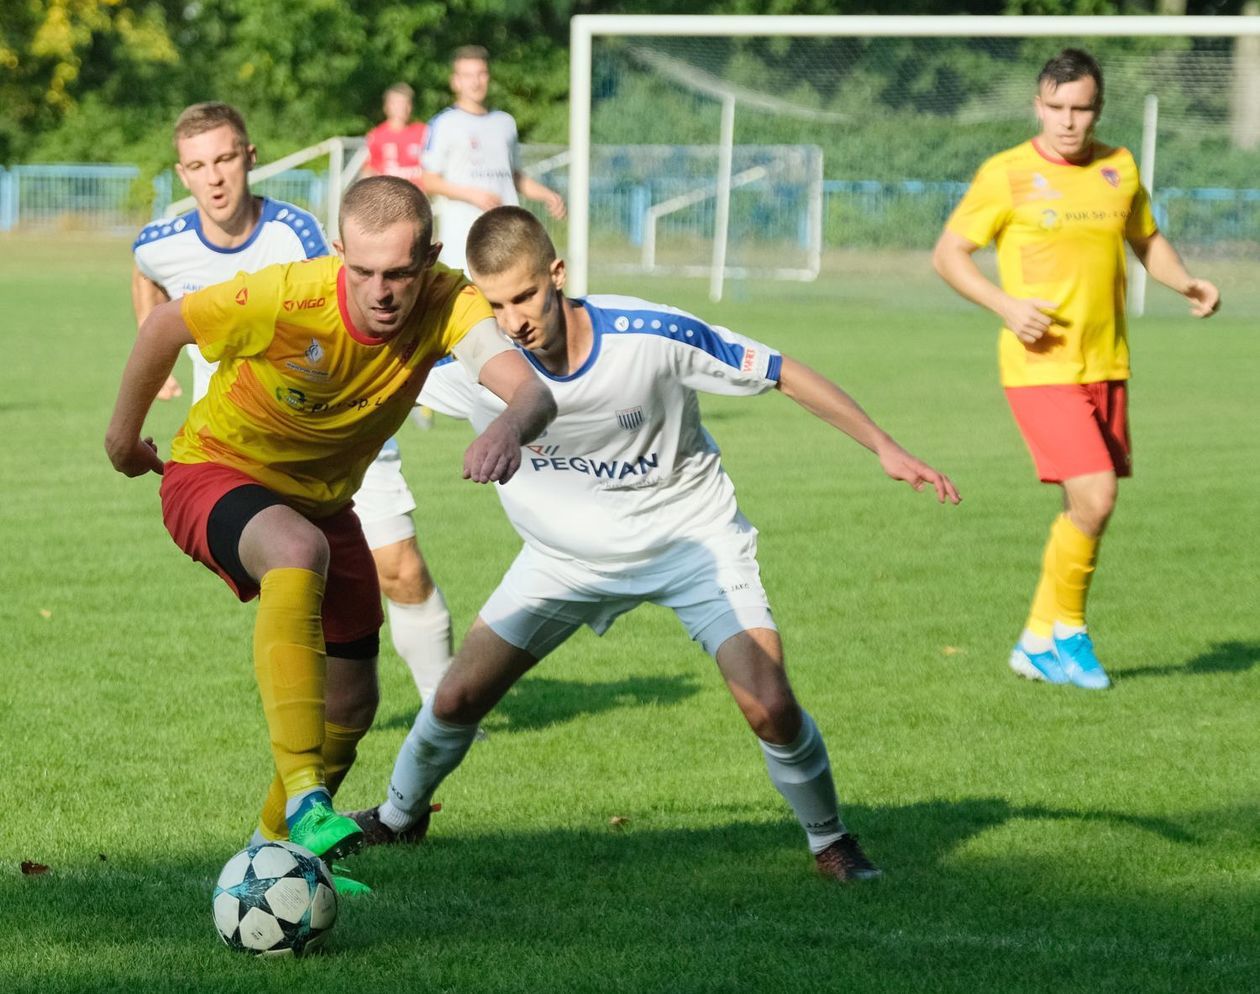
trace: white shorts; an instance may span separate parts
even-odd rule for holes
[[[479,614],[483,621],[504,640],[540,660],[561,644],[581,625],[586,624],[598,635],[603,635],[619,616],[646,602],[672,609],[689,633],[712,656],[730,636],[755,628],[776,629],[755,556],[757,531],[749,524],[746,530],[732,531],[701,540],[682,541],[646,566],[614,574],[597,571],[584,564],[552,558],[525,546]]]
[[[415,536],[415,528],[411,513],[417,507],[414,498],[402,474],[400,453],[396,441],[392,438],[385,443],[377,457],[366,471],[362,485],[354,496],[354,509],[361,522],[370,549],[377,549]]]

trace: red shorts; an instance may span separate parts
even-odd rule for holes
[[[341,644],[350,643],[375,634],[384,622],[375,563],[351,505],[326,519],[307,519],[324,533],[329,545],[330,559],[322,613],[325,642]],[[214,507],[224,495],[242,486],[259,486],[259,482],[238,470],[215,463],[189,464],[166,462],[160,490],[164,524],[175,542],[187,555],[216,572],[244,603],[260,593],[256,583],[245,584],[232,577],[212,556],[207,537],[207,522]]]
[[[1119,477],[1131,476],[1131,447],[1127,418],[1127,381],[1114,380],[1080,384],[1062,384],[1006,388],[1005,393],[1041,480],[1056,483],[1082,475],[1112,471]]]

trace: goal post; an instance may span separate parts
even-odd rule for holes
[[[1027,57],[1018,62],[992,59],[993,65],[980,67],[990,81],[1005,73],[1005,91],[993,100],[1004,107],[1003,130],[979,128],[971,170],[935,187],[957,186],[968,178],[984,157],[999,150],[1005,134],[1022,133],[1026,137],[1033,133],[1031,102],[1033,79],[1051,44],[1089,47],[1098,39],[1142,39],[1133,42],[1134,55],[1114,67],[1117,90],[1139,109],[1128,114],[1119,130],[1110,86],[1102,133],[1121,130],[1135,154],[1141,154],[1144,179],[1151,183],[1156,121],[1149,105],[1142,110],[1148,96],[1166,96],[1160,90],[1177,90],[1187,50],[1199,46],[1212,49],[1207,63],[1212,74],[1231,71],[1219,50],[1226,42],[1210,42],[1211,39],[1260,38],[1260,17],[1199,17],[1199,16],[1013,17],[1013,16],[748,16],[723,15],[576,15],[571,21],[570,160],[568,170],[568,286],[576,294],[587,293],[592,265],[593,168],[597,151],[608,140],[595,133],[595,107],[609,100],[619,81],[599,66],[601,56],[621,46],[637,71],[658,71],[663,63],[686,64],[688,52],[679,46],[724,43],[725,55],[739,57],[738,44],[767,48],[778,38],[784,45],[851,38],[856,44],[891,39],[931,45],[930,39],[957,46],[963,39],[1046,39],[1046,52],[1029,73]],[[722,80],[711,66],[697,68],[692,79],[666,66],[665,100],[706,99],[721,121],[702,127],[693,121],[686,122],[689,135],[678,144],[703,142],[715,150],[710,217],[706,216],[710,250],[704,252],[692,245],[693,269],[707,265],[711,295],[720,295],[723,277],[738,271],[726,256],[733,178],[741,169],[726,157],[747,143],[766,140],[744,125],[753,109],[764,115],[774,113],[774,104],[786,109],[797,95],[766,81],[767,93],[753,94],[745,77]],[[1231,80],[1227,77],[1195,80],[1171,110],[1160,106],[1160,129],[1174,125],[1183,116],[1202,112],[1203,94],[1229,94]],[[807,107],[790,111],[814,122],[802,130],[831,138],[846,125],[842,103],[836,111],[812,91],[806,95]],[[937,71],[954,72],[964,83],[984,52],[954,49],[956,68],[943,56]],[[828,159],[825,177],[833,190],[867,186],[874,177],[835,172],[834,157]],[[649,114],[643,130],[657,146],[673,140],[664,124]],[[903,106],[887,111],[890,120],[902,113],[910,130],[904,141],[915,141],[915,121],[927,120],[938,112],[932,109],[918,118]],[[1178,186],[1223,186],[1208,179],[1200,184],[1183,169],[1173,177]],[[1229,130],[1213,119],[1201,128],[1204,143]],[[861,84],[874,85],[852,73],[841,81],[861,96]],[[968,126],[999,118],[976,118],[976,107],[964,108],[971,118],[956,118]],[[896,178],[906,188],[932,186],[916,182],[925,177],[903,175]],[[1202,205],[1185,208],[1186,216],[1202,227]],[[1248,215],[1243,240],[1249,243],[1253,221]],[[1140,282],[1136,280],[1132,300],[1140,307]],[[1112,59],[1101,57],[1110,84]],[[1182,145],[1190,147],[1200,132],[1192,132]],[[987,133],[989,143],[983,155],[979,151]],[[874,115],[884,111],[873,97]],[[834,218],[827,219],[828,230],[838,227]],[[761,131],[783,133],[767,124]],[[655,50],[674,45],[669,54]],[[1142,71],[1150,62],[1157,72]],[[1150,134],[1141,132],[1144,117]]]

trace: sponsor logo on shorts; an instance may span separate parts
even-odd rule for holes
[[[744,354],[741,366],[741,371],[745,373],[752,372],[755,367],[758,355],[757,350],[752,348],[746,348]]]

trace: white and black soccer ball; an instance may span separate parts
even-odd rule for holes
[[[282,840],[249,847],[234,855],[222,869],[213,892],[213,916],[220,935],[230,948],[255,955],[276,956],[299,956],[317,946],[337,919],[337,895],[327,866],[309,850]]]

